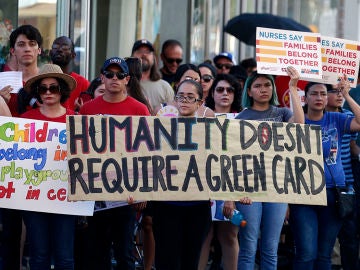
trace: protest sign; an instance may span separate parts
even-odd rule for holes
[[[277,75],[287,75],[285,67],[292,66],[297,69],[302,79],[322,79],[321,56],[321,39],[319,33],[315,33],[291,31],[266,28],[259,28],[258,26],[256,33],[256,51],[257,69],[259,73]]]
[[[321,41],[322,63],[322,80],[314,80],[330,84],[337,84],[339,76],[346,74],[350,83],[350,87],[356,87],[358,75],[360,54],[360,42],[341,39],[321,36]]]
[[[1,163],[0,176],[0,207],[5,208],[18,209],[34,211],[78,215],[93,215],[94,202],[67,202],[67,186],[68,174],[65,123],[59,123],[27,119],[8,117],[0,117],[0,159]]]
[[[10,92],[13,93],[18,93],[21,87],[22,88],[23,87],[22,74],[22,72],[16,71],[10,71],[6,72],[0,72],[0,90],[8,85],[9,85],[14,89]]]
[[[125,200],[131,195],[136,200],[204,200],[210,199],[227,200],[236,200],[244,196],[250,196],[254,201],[283,202],[326,205],[326,195],[321,142],[321,130],[319,126],[314,126],[277,122],[262,122],[220,118],[186,118],[111,116],[67,116],[70,199],[79,200]]]

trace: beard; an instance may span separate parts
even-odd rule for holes
[[[71,58],[67,57],[58,57],[57,59],[56,55],[55,55],[51,57],[52,63],[61,66],[59,67],[65,66],[69,64],[71,60]]]
[[[142,59],[142,72],[146,72],[150,70],[151,66],[148,60],[146,59]]]

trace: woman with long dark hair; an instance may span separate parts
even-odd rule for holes
[[[75,216],[59,214],[30,211],[24,211],[23,215],[29,241],[30,263],[31,270],[37,270],[50,269],[52,264],[52,258],[56,269],[74,269],[74,244],[75,222]],[[62,105],[70,95],[71,91],[76,87],[76,82],[71,76],[64,74],[59,66],[51,64],[45,64],[41,69],[38,75],[28,80],[23,88],[37,99],[41,105],[37,108],[28,111],[22,114],[21,117],[40,120],[66,123],[66,115],[71,115],[75,113]]]
[[[141,78],[142,76],[141,59],[136,57],[127,57],[129,58],[125,58],[125,60],[128,66],[129,70],[130,79],[127,86],[128,88],[128,94],[140,102],[146,105],[150,113],[153,114],[153,111],[149,102],[143,93],[140,83]]]
[[[260,235],[260,268],[268,270],[277,270],[277,252],[280,235],[288,205],[284,203],[255,202],[251,205],[237,205],[238,210],[243,214],[244,218],[247,222],[246,226],[240,230],[239,236],[240,240],[240,245],[238,265],[238,270],[254,270],[255,258],[258,245],[258,239]],[[267,121],[304,123],[304,115],[297,90],[297,83],[300,75],[294,67],[288,67],[287,72],[290,77],[289,87],[291,99],[293,107],[293,113],[287,108],[280,108],[276,106],[279,104],[277,97],[273,76],[255,72],[247,78],[242,95],[242,101],[243,111],[239,113],[236,119]]]
[[[201,259],[199,265],[199,270],[204,270],[206,266],[208,259],[211,241],[214,235],[220,243],[223,269],[228,270],[236,269],[238,257],[239,247],[237,235],[238,235],[239,227],[228,221],[222,221],[218,220],[212,222],[209,232],[202,248]],[[209,91],[207,98],[205,100],[206,105],[216,113],[214,114],[224,114],[237,113],[241,111],[240,98],[241,88],[237,79],[232,75],[223,73],[216,76]],[[231,216],[235,208],[235,201],[224,201],[223,214],[228,218]],[[235,114],[231,117],[234,118]]]
[[[342,139],[344,133],[356,132],[360,131],[360,107],[352,98],[349,94],[350,85],[346,75],[341,77],[336,90],[342,95],[349,105],[355,117],[342,113],[325,111],[328,97],[328,92],[333,90],[332,86],[321,83],[309,82],[305,88],[305,124],[321,125],[322,147],[323,153],[327,200],[327,206],[303,205],[290,205],[290,223],[291,227],[294,232],[295,249],[294,270],[331,270],[331,256],[335,241],[342,224],[342,220],[337,213],[336,200],[336,187],[345,188],[345,176],[340,154]]]

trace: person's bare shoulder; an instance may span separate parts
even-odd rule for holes
[[[197,111],[197,116],[200,117],[215,117],[215,114],[213,110],[208,107],[204,106],[200,106],[198,110]]]

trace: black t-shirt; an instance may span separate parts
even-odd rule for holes
[[[161,69],[160,71],[162,75],[162,79],[166,81],[173,87],[173,84],[175,80],[175,74],[165,74]]]

